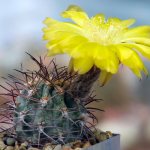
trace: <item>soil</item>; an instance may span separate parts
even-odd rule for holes
[[[4,134],[6,133],[0,133],[0,150],[84,150],[92,145],[92,142],[88,141],[82,142],[80,140],[75,142],[69,143],[65,145],[61,146],[62,145],[53,145],[50,143],[48,143],[41,149],[36,148],[29,146],[28,142],[26,142],[19,144],[18,143],[15,139],[11,137],[8,137]],[[104,141],[105,140],[111,137],[112,137],[112,133],[110,131],[106,131],[106,132],[95,133],[96,137],[98,140],[98,142]]]

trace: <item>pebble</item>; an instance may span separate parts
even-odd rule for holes
[[[21,147],[28,147],[28,142],[25,142],[21,144]]]
[[[15,144],[15,150],[19,150],[20,149],[17,141]]]
[[[26,147],[24,147],[20,146],[19,149],[14,149],[17,150],[27,150]]]
[[[97,131],[94,133],[96,137],[99,142],[102,141],[106,140],[112,137],[112,133],[109,131],[104,132],[102,131]]]
[[[2,139],[6,133],[4,132],[0,132],[0,139],[1,141],[1,137]]]
[[[37,148],[32,148],[34,147],[27,149],[29,150],[40,150]]]
[[[15,146],[16,139],[15,141],[15,139],[10,137],[6,137],[6,145],[11,146]]]
[[[24,147],[19,147],[21,148],[17,149],[18,150],[28,150]],[[16,149],[15,148],[15,150],[16,150]]]
[[[54,148],[55,147],[50,144],[52,143],[49,143],[45,145],[43,149],[44,150],[53,150]]]
[[[55,150],[62,150],[62,146],[61,145],[57,145],[54,149]]]
[[[107,139],[107,136],[105,132],[101,132],[99,136],[99,141],[103,141]]]
[[[83,146],[83,148],[89,148],[91,146],[90,142],[86,142]]]
[[[74,150],[69,146],[63,146],[62,150]]]
[[[110,131],[106,131],[106,134],[108,138],[111,138],[113,136],[111,132]]]
[[[14,150],[14,147],[12,146],[7,146],[5,150]]]
[[[72,144],[72,147],[73,149],[80,148],[84,145],[83,144],[80,140],[75,142]]]
[[[5,149],[7,147],[1,139],[0,141],[0,150],[3,149]]]

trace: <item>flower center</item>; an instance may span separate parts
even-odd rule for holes
[[[108,45],[120,43],[122,32],[122,28],[121,30],[120,26],[116,26],[109,24],[105,23],[101,24],[98,26],[94,25],[91,23],[89,23],[84,30],[84,33],[87,38],[92,42],[96,42],[102,45]]]

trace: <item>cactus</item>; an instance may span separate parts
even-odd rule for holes
[[[8,93],[2,94],[0,95],[7,95],[13,99],[4,104],[6,106],[5,113],[5,118],[7,118],[12,125],[9,129],[7,129],[9,135],[14,136],[19,143],[26,141],[30,143],[30,145],[38,147],[43,147],[46,143],[50,142],[53,144],[64,144],[78,140],[91,140],[96,143],[96,139],[94,134],[95,126],[97,120],[93,113],[89,110],[94,110],[94,108],[86,107],[89,103],[99,100],[93,98],[89,93],[92,84],[97,78],[99,74],[99,70],[94,68],[90,71],[83,77],[74,73],[68,73],[67,67],[58,68],[53,59],[50,63],[50,65],[46,66],[43,63],[41,57],[39,61],[29,54],[32,59],[41,68],[37,71],[29,71],[15,70],[22,74],[23,80],[9,74],[7,80],[5,77],[6,83],[12,88],[8,89],[6,87],[2,86]],[[3,109],[1,112],[5,110]],[[93,122],[89,121],[92,120]]]

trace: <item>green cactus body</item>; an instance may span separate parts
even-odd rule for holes
[[[92,76],[95,80],[99,72],[97,71],[95,75],[92,69],[84,78],[68,72],[66,67],[58,68],[52,60],[53,65],[53,69],[46,67],[41,60],[39,61],[30,55],[30,56],[38,65],[40,69],[37,71],[17,71],[22,74],[22,79],[16,77],[11,75],[8,76],[13,84],[8,83],[11,87],[11,89],[6,89],[3,85],[2,87],[10,93],[4,94],[7,95],[12,96],[13,100],[6,104],[7,106],[7,111],[5,115],[8,115],[12,121],[13,126],[9,132],[21,143],[27,141],[31,146],[42,147],[47,143],[58,144],[64,144],[78,140],[89,140],[91,139],[96,140],[92,130],[94,129],[96,117],[92,113],[89,109],[86,108],[86,105],[96,100],[92,97],[87,95],[90,93],[82,87],[84,84],[88,90],[94,81],[89,81]],[[88,122],[90,118],[93,122]],[[86,85],[87,81],[88,85]]]
[[[19,96],[16,99],[17,106],[15,110],[15,114],[14,121],[16,124],[16,132],[19,140],[22,141],[28,141],[35,144],[43,143],[47,142],[46,138],[55,144],[60,143],[64,143],[68,142],[73,141],[76,139],[82,139],[81,129],[79,123],[81,121],[81,117],[83,113],[86,113],[86,109],[80,104],[78,104],[74,102],[74,106],[69,106],[69,104],[67,104],[67,101],[72,101],[71,96],[69,98],[69,94],[59,92],[55,87],[46,84],[42,81],[43,82],[36,85],[37,88],[35,92],[31,96],[31,90],[29,89],[21,91]]]

